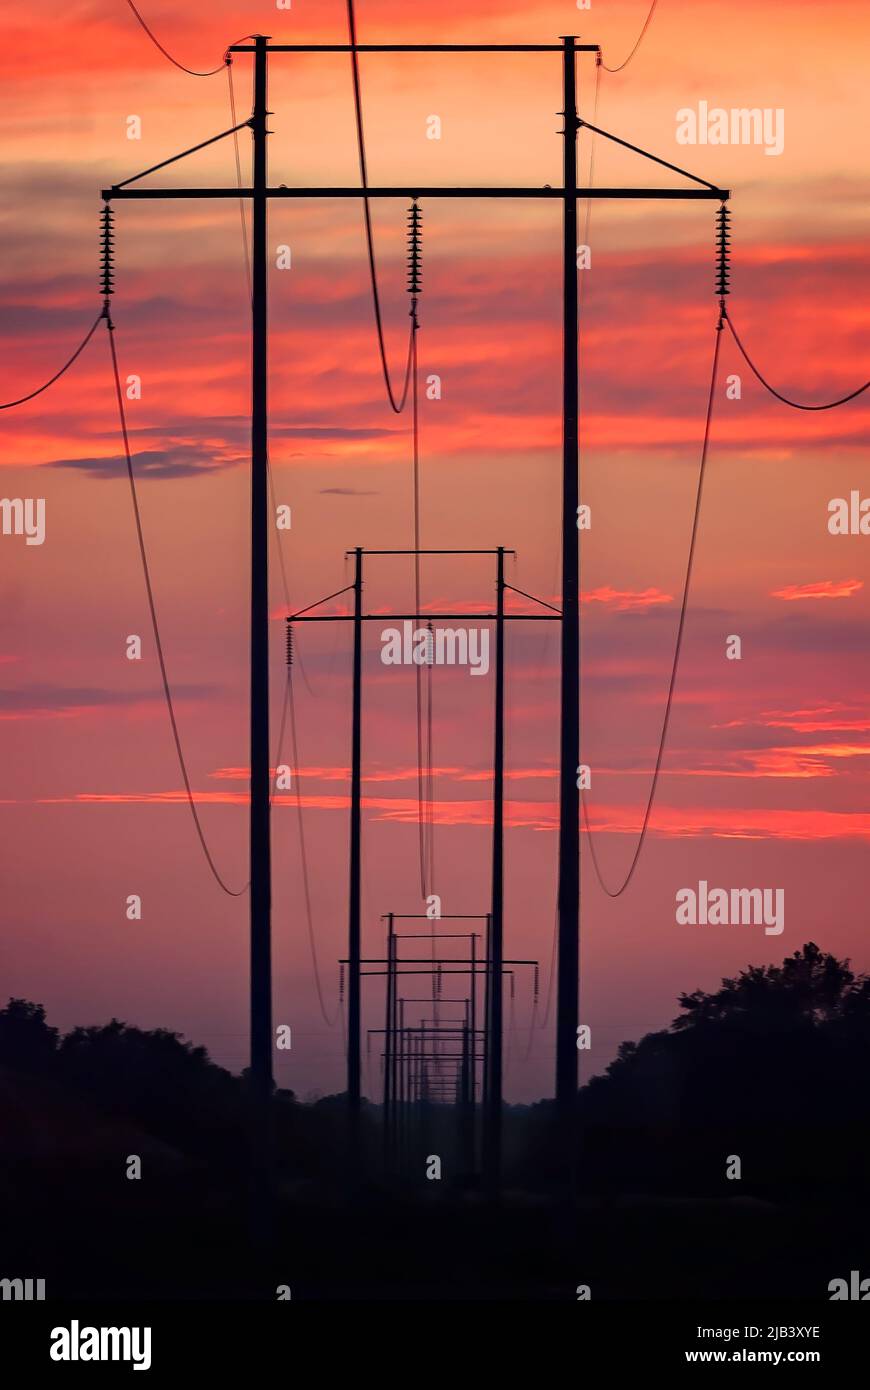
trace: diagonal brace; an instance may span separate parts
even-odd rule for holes
[[[657,156],[578,117],[578,126],[589,130],[643,157],[685,177],[714,192],[724,194],[724,190],[718,190],[716,186],[684,169]]]
[[[249,119],[184,151],[145,170],[113,186],[112,193],[148,175],[183,159],[192,154],[236,133],[245,128],[251,128],[253,122]]]

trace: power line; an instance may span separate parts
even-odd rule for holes
[[[419,552],[421,546],[420,531],[418,377],[416,334],[412,318],[411,342],[412,360],[412,423],[413,455],[413,540],[414,552],[415,615],[418,623],[421,604],[421,558]],[[422,684],[423,674],[420,665],[415,665],[415,698],[417,757],[418,837],[421,896],[425,899],[427,895],[426,888],[427,856],[426,827],[424,821],[426,788],[424,769],[422,708],[423,704]]]
[[[387,362],[374,247],[370,202],[366,196],[363,200],[364,217],[373,305],[382,371],[390,406],[397,415],[403,411],[407,400],[413,365],[414,322],[411,326],[401,396],[397,399],[392,386]],[[355,50],[357,41],[353,0],[347,0],[347,12],[350,43],[353,47],[351,58],[356,126],[361,182],[363,189],[369,189],[358,55]]]
[[[276,765],[280,763],[288,712],[290,717],[292,772],[296,807],[307,931],[315,984],[321,1015],[329,1028],[335,1027],[343,1005],[340,998],[331,1019],[325,1005],[314,930],[307,848],[299,775],[300,761],[293,681],[293,664],[287,667],[287,678],[279,732]],[[236,173],[239,190],[239,204],[243,251],[249,300],[253,298],[249,237],[242,179],[238,130],[234,129],[234,149]],[[276,540],[282,588],[287,612],[291,611],[289,587],[283,546]],[[238,125],[231,58],[227,60],[228,89],[232,124],[234,128]],[[273,513],[278,514],[271,458],[267,455],[267,477]],[[294,653],[299,656],[300,668],[307,689],[313,695],[300,653]]]
[[[582,796],[582,807],[594,869],[600,886],[612,898],[620,897],[631,881],[645,842],[665,749],[687,610],[699,521],[721,342],[721,333],[726,322],[745,361],[759,381],[772,395],[790,407],[805,410],[825,410],[835,408],[857,397],[870,387],[870,381],[835,401],[814,405],[796,402],[785,396],[770,385],[753,363],[729,317],[724,298],[720,297],[720,320],[717,326],[714,356],[690,545],[672,668],[654,772],[638,842],[626,876],[619,888],[613,891],[605,882],[600,869],[586,799]],[[727,209],[719,213],[719,231],[718,290],[721,296],[729,294]]]
[[[558,927],[558,910],[554,909],[552,944],[547,984],[545,1013],[540,1023],[536,1022],[539,1008],[539,990],[535,993],[529,1029],[529,1035],[526,1049],[523,1061],[528,1062],[531,1056],[535,1039],[535,1031],[546,1027],[550,1016],[553,994],[553,987],[556,971],[556,958]]]
[[[213,874],[225,892],[237,897],[247,889],[234,894],[222,880],[214,864],[203,835],[191,790],[176,723],[163,658],[140,520],[129,448],[113,339],[112,350],[121,419],[141,553],[157,647],[176,748],[187,792],[188,800],[202,847]],[[292,675],[289,670],[278,740],[278,762],[283,744],[286,717],[289,709],[293,750],[293,766],[297,770],[296,797],[306,914],[316,988],[322,1016],[329,1027],[335,1026],[336,1015],[330,1020],[324,1002],[313,930],[310,887],[301,800],[298,784],[298,745],[293,694]],[[244,200],[241,195],[242,179],[235,97],[231,59],[227,56],[221,66],[227,69],[229,98],[232,119],[236,173],[240,194],[239,202],[244,258],[249,300],[253,297],[252,280],[247,221]],[[147,34],[168,60],[187,74],[202,77],[214,75],[221,69],[216,68],[207,72],[196,72],[177,62],[157,40],[132,2],[128,0],[131,9]],[[290,609],[289,591],[283,549],[278,546],[280,569],[286,606]],[[268,481],[274,511],[275,495],[271,461],[267,460]],[[309,684],[303,668],[303,679]]]
[[[596,70],[592,127],[597,127],[602,64],[600,53],[596,60]],[[590,135],[590,145],[589,168],[587,187],[591,190],[594,184],[596,130],[592,129]],[[585,221],[583,243],[586,247],[590,246],[590,230],[593,199],[589,197],[586,201]],[[578,291],[578,300],[582,303],[586,279],[585,274],[579,282]]]
[[[412,302],[408,348],[401,395],[397,398],[392,385],[386,354],[369,198],[363,197],[363,205],[370,283],[381,369],[390,407],[397,415],[403,412],[412,386],[413,488],[414,550],[420,549],[420,471],[417,331],[416,296]],[[434,861],[434,813],[431,805],[432,789],[431,754],[432,743],[431,722],[432,672],[427,673],[428,699],[428,767],[424,771],[423,698],[423,673],[417,665],[415,686],[418,792],[418,825],[421,891],[423,898],[427,896],[427,861],[431,877]],[[346,0],[357,140],[361,185],[364,190],[369,187],[356,28],[354,1]],[[419,269],[419,221],[415,201],[409,232],[409,245],[413,253],[409,268],[412,287]],[[420,556],[415,556],[415,612],[418,618],[421,605]]]
[[[177,68],[187,74],[196,77],[209,77],[222,70],[224,63],[213,69],[204,72],[190,69],[174,58],[160,42],[149,27],[132,0],[127,0],[128,6],[144,31],[152,42],[166,59]],[[243,42],[242,38],[235,42]]]
[[[691,535],[673,660],[661,732],[652,781],[637,845],[626,876],[618,889],[611,889],[604,880],[600,868],[585,796],[581,797],[582,807],[595,874],[602,889],[611,898],[618,898],[630,884],[644,845],[664,755],[681,652],[696,546],[709,445],[722,333],[725,316],[724,307],[716,329],[715,346],[706,414]]]
[[[253,302],[253,290],[248,226],[243,188],[238,130],[240,126],[237,120],[232,61],[229,57],[226,62],[230,108],[233,130],[234,154],[239,200],[240,221],[244,261],[249,301]],[[284,550],[278,540],[276,545],[286,608],[289,614],[291,608]],[[273,512],[277,514],[276,497],[271,459],[267,454],[267,475]],[[299,664],[304,683],[310,694],[314,695],[300,651]]]
[[[309,870],[299,775],[300,762],[293,682],[293,664],[287,666],[287,681],[285,699],[285,711],[289,709],[291,738],[292,772],[295,795],[304,899],[308,937],[316,991],[321,1015],[329,1028],[333,1028],[338,1020],[342,1007],[341,997],[331,1019],[327,1011],[323,992],[313,922]]]
[[[870,380],[850,393],[834,401],[816,405],[797,402],[785,396],[775,389],[762,375],[749,356],[731,320],[730,315],[726,314],[726,321],[736,344],[748,366],[761,384],[772,395],[785,404],[796,409],[808,411],[819,411],[835,408],[859,396],[870,387]]]
[[[341,998],[331,1020],[326,1009],[323,992],[314,930],[307,848],[299,775],[300,761],[293,682],[293,664],[287,667],[287,678],[279,732],[276,766],[280,761],[288,712],[290,718],[292,771],[296,808],[305,909],[309,945],[315,983],[321,1015],[329,1028],[334,1027],[342,1008]],[[249,300],[253,298],[251,265],[248,229],[242,179],[238,131],[234,129],[234,147],[237,181],[239,189],[239,204],[243,251]],[[284,551],[279,539],[275,539],[282,587],[287,613],[291,611],[289,588]],[[237,120],[232,61],[228,59],[226,64],[232,125],[237,126]],[[267,455],[267,477],[273,513],[278,514],[271,458]],[[306,687],[312,693],[300,653],[296,653],[299,657],[301,671]]]
[[[649,12],[636,42],[625,60],[619,65],[615,67],[609,67],[601,61],[606,71],[613,74],[622,71],[632,60],[639,48],[646,34],[651,22],[657,6],[658,0],[653,0]]]
[[[220,875],[207,844],[194,799],[175,714],[174,705],[167,673],[141,519],[127,426],[115,340],[115,327],[107,311],[105,316],[109,333],[112,364],[127,471],[130,487],[138,542],[153,632],[165,698],[178,760],[185,787],[187,800],[202,850],[212,874],[222,890],[231,897],[241,897],[250,886],[249,882],[237,890],[231,889]]]
[[[237,181],[239,189],[239,206],[244,257],[249,301],[253,299],[252,277],[248,229],[245,200],[242,194],[242,180],[237,113],[235,98],[232,61],[228,59],[226,64],[232,127],[233,131],[235,162]]]
[[[507,1043],[504,1062],[504,1079],[506,1083],[513,1059],[514,1047],[514,1041],[516,1030],[515,1007],[515,990],[513,977],[511,977],[511,985],[509,995],[508,1023],[506,1031],[507,1035]]]
[[[423,694],[423,669],[418,663],[415,668],[415,687],[418,797],[418,826],[421,896],[427,898],[427,886],[432,889],[434,874],[434,825],[432,751],[432,710],[433,674],[431,662],[426,662],[426,699]],[[416,317],[414,313],[412,332],[412,410],[414,557],[415,612],[418,623],[422,606],[421,587],[421,555],[419,385]],[[428,732],[424,740],[424,706]]]
[[[59,371],[40,387],[19,399],[0,404],[0,410],[12,408],[28,402],[43,393],[63,376],[72,366],[87,346],[104,316],[105,310],[101,311],[83,340],[69,359]]]
[[[435,882],[435,825],[433,751],[433,669],[430,664],[427,671],[427,699],[426,770],[428,825],[428,878],[430,890],[434,890]]]
[[[284,550],[276,527],[273,533],[275,538],[275,547],[278,557],[285,605],[288,615],[292,610]],[[267,477],[273,514],[277,517],[277,506],[271,457],[267,455]],[[315,692],[311,686],[300,649],[297,653],[299,666],[305,686],[309,694],[314,696]]]

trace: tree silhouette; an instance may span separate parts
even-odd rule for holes
[[[54,1062],[58,1043],[58,1030],[47,1025],[44,1007],[19,998],[10,998],[7,1006],[0,1011],[0,1065],[7,1066],[29,1073],[43,1073],[49,1070]]]
[[[721,1188],[728,1153],[742,1155],[745,1173],[761,1188],[856,1180],[870,1127],[870,1103],[863,1080],[870,1060],[870,979],[810,941],[780,965],[750,966],[712,992],[698,990],[678,996],[681,1012],[669,1028],[623,1045],[603,1076],[591,1079],[578,1098],[586,1136],[587,1171],[612,1183]]]
[[[748,966],[714,990],[679,994],[679,1013],[669,1027],[624,1044],[604,1074],[591,1079],[578,1095],[583,1179],[591,1189],[765,1194],[836,1185],[868,1186],[864,1155],[870,1147],[870,1097],[863,1079],[870,1063],[870,976],[854,973],[849,963],[809,942],[778,965]],[[107,1025],[75,1028],[60,1041],[40,1005],[13,998],[0,1013],[0,1065],[11,1072],[44,1077],[67,1102],[77,1096],[218,1171],[244,1162],[250,1118],[246,1081],[213,1064],[206,1050],[165,1029],[143,1030],[113,1018]],[[338,1182],[343,1176],[344,1098],[327,1097],[313,1105],[299,1105],[290,1091],[274,1095],[276,1154],[286,1181]],[[534,1107],[509,1107],[505,1136],[511,1183],[544,1189],[562,1162],[550,1128],[551,1104],[543,1101]],[[726,1180],[726,1158],[736,1153],[744,1161],[740,1185]],[[380,1122],[375,1106],[365,1111],[372,1134]],[[52,1090],[44,1088],[38,1104],[51,1104]]]
[[[244,1099],[241,1081],[211,1062],[206,1048],[185,1042],[180,1035],[165,1029],[143,1030],[113,1018],[106,1026],[76,1027],[59,1043],[58,1063],[61,1076],[81,1093],[90,1096],[108,1110],[130,1116],[151,1133],[192,1153],[217,1153],[228,1144],[234,1154],[239,1144],[231,1141],[231,1132],[241,1130]]]
[[[768,1031],[810,1023],[828,1022],[843,1015],[850,1003],[854,1006],[856,986],[859,995],[866,991],[867,979],[857,980],[848,963],[820,950],[815,943],[810,942],[778,966],[748,967],[733,979],[724,979],[720,990],[710,994],[699,991],[678,996],[683,1013],[671,1025],[677,1031],[715,1023],[724,1024],[732,1023]]]

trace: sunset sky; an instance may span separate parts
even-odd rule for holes
[[[818,414],[786,409],[754,382],[725,335],[691,600],[669,741],[649,837],[630,889],[614,902],[599,889],[583,845],[581,1019],[593,1028],[583,1075],[606,1067],[618,1043],[671,1020],[679,991],[709,987],[749,962],[777,961],[810,939],[870,970],[864,886],[870,829],[870,537],[829,535],[828,501],[870,491],[870,397]],[[235,1070],[246,1064],[248,902],[219,892],[199,852],[173,749],[153,646],[120,440],[105,330],[52,391],[0,417],[2,496],[46,498],[46,543],[0,535],[1,992],[42,1001],[58,1027],[121,1019],[181,1030]],[[597,124],[733,192],[732,318],[757,365],[781,391],[810,403],[841,396],[868,378],[866,82],[870,12],[862,1],[661,0],[642,47],[623,73],[601,75]],[[581,273],[581,495],[594,519],[582,545],[582,759],[594,769],[588,805],[605,876],[618,884],[633,855],[660,731],[685,569],[717,309],[714,293],[714,203],[594,202],[588,227],[593,267]],[[142,399],[127,407],[162,634],[194,788],[220,870],[233,885],[247,879],[249,324],[237,202],[117,202],[115,325],[122,373],[142,376]],[[123,0],[74,0],[5,20],[1,60],[5,200],[0,221],[0,400],[24,395],[60,367],[99,310],[99,191],[230,126],[227,76],[187,77],[156,51]],[[425,200],[419,370],[442,377],[443,399],[422,402],[422,544],[432,547],[511,547],[510,583],[558,604],[561,446],[561,228],[558,202]],[[361,205],[326,200],[273,202],[268,242],[292,247],[292,270],[270,272],[271,457],[278,501],[292,506],[292,531],[280,533],[294,608],[347,585],[346,549],[412,544],[410,417],[394,415],[384,398],[371,310]],[[371,182],[559,184],[561,173],[559,55],[377,56],[361,59]],[[518,977],[511,1017],[505,1094],[525,1101],[553,1091],[553,1010],[548,1011],[557,867],[558,633],[556,624],[513,624],[508,641],[506,954],[541,960],[541,1003],[533,1021],[529,978]],[[337,1007],[338,958],[346,954],[350,631],[333,623],[297,629],[300,768],[317,947],[328,1013]],[[365,661],[364,955],[382,955],[381,913],[420,911],[413,670],[381,665],[378,627],[368,625]],[[484,913],[488,906],[493,681],[444,668],[434,671],[435,885],[445,912]],[[553,42],[573,31],[621,64],[647,15],[647,0],[502,0],[357,0],[359,42]],[[303,1095],[343,1088],[342,1032],[319,1013],[305,921],[295,801],[279,794],[274,811],[275,1020],[294,1029],[277,1078]],[[270,76],[270,182],[316,186],[359,181],[349,61],[344,55],[274,56]],[[265,30],[278,42],[346,42],[344,0],[140,4],[159,40],[187,67],[211,69],[239,36]],[[699,883],[785,889],[785,932],[768,938],[760,926],[677,926],[674,894]],[[676,143],[677,111],[699,104],[784,110],[785,150]],[[405,200],[373,207],[390,365],[398,379],[406,343]],[[431,609],[490,607],[494,575],[489,561],[436,559],[423,566],[423,600]],[[594,144],[595,185],[673,186],[679,178],[599,139]],[[233,144],[227,140],[150,179],[158,184],[233,185]],[[413,574],[404,560],[369,562],[367,608],[408,608]],[[283,692],[284,599],[273,549],[273,748]],[[579,109],[593,120],[595,57],[579,58]],[[251,58],[233,64],[240,121],[251,112]],[[364,1027],[382,1027],[381,987],[364,985]],[[379,1095],[377,1040],[373,1040],[365,1090]],[[127,895],[142,895],[142,922],[125,919]],[[142,635],[144,659],[126,660],[127,635]],[[726,378],[741,374],[742,399],[725,399]],[[728,636],[742,637],[742,661],[726,660]],[[584,180],[594,151],[587,132],[580,144]],[[442,139],[425,138],[429,115],[441,116]],[[141,117],[141,140],[127,139],[128,116]]]

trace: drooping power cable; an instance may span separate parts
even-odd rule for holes
[[[245,199],[242,193],[242,180],[238,125],[235,97],[232,60],[227,59],[226,66],[227,71],[231,121],[233,129],[234,149],[237,183],[239,190],[239,207],[243,249],[249,300],[253,300],[251,261]]]
[[[626,58],[622,63],[614,67],[610,67],[602,63],[606,71],[612,74],[622,71],[631,61],[637,52],[648,30],[657,7],[658,0],[653,0],[649,12],[636,42]]]
[[[386,355],[369,197],[363,197],[363,207],[371,291],[381,369],[390,407],[397,415],[404,411],[413,382],[413,425],[414,549],[420,548],[419,425],[417,378],[417,331],[416,298],[412,301],[411,321],[403,384],[398,398],[393,388]],[[418,812],[421,896],[427,897],[427,868],[434,866],[431,752],[431,721],[432,673],[430,667],[427,678],[430,732],[428,737],[429,765],[424,771],[423,700],[423,678],[421,668],[416,666],[415,681],[418,792]],[[365,191],[369,187],[355,16],[354,0],[346,0],[357,140],[361,185]],[[411,252],[409,291],[417,283],[419,275],[419,211],[415,202],[412,210],[409,241]],[[419,622],[421,602],[420,556],[415,554],[415,613]]]
[[[285,707],[289,712],[289,720],[291,739],[292,775],[295,797],[304,901],[308,939],[315,986],[321,1015],[329,1028],[334,1027],[341,1013],[342,1001],[340,996],[334,1013],[331,1018],[326,1008],[322,984],[314,926],[307,847],[299,776],[300,760],[293,680],[293,662],[288,660]],[[292,642],[292,637],[288,637],[288,648]]]
[[[9,409],[23,404],[37,397],[58,381],[72,366],[87,346],[97,329],[104,315],[104,311],[101,311],[86,335],[73,354],[59,371],[46,382],[33,391],[18,399],[0,404],[0,410]]]
[[[722,333],[725,316],[723,308],[717,325],[711,377],[707,403],[704,434],[701,452],[690,542],[672,665],[661,732],[652,780],[638,841],[626,876],[617,889],[611,889],[602,876],[585,796],[581,795],[584,822],[596,877],[604,892],[611,898],[618,898],[631,883],[645,841],[658,784],[666,744],[672,709],[673,698],[682,647],[701,511],[701,506],[708,454]]]
[[[209,77],[221,71],[223,63],[214,69],[203,71],[192,70],[176,60],[158,40],[136,7],[132,0],[127,0],[128,5],[140,25],[149,38],[165,58],[177,68],[187,74],[196,77]]]
[[[237,890],[230,888],[218,871],[204,835],[192,790],[177,723],[160,633],[139,506],[125,411],[115,340],[115,329],[110,316],[106,311],[105,316],[108,330],[114,379],[127,472],[131,493],[138,544],[142,566],[152,627],[165,698],[178,761],[184,783],[187,800],[199,841],[211,873],[222,890],[229,896],[238,897],[248,891],[249,883]]]
[[[730,315],[726,313],[725,318],[733,338],[747,365],[764,388],[781,402],[792,408],[807,411],[821,411],[835,408],[848,402],[858,397],[870,387],[870,380],[862,385],[846,395],[833,401],[820,404],[808,404],[795,401],[787,397],[774,388],[763,376],[749,356],[731,320]]]
[[[592,126],[597,127],[602,63],[599,53],[596,63],[596,70]],[[590,148],[588,182],[587,187],[592,190],[594,183],[596,130],[592,129],[590,135]],[[583,246],[590,247],[590,231],[593,199],[590,195],[586,200],[585,220],[583,242]],[[580,280],[578,290],[578,303],[582,304],[584,290],[586,283],[585,273]]]
[[[410,330],[403,384],[399,397],[394,392],[387,362],[374,247],[370,200],[364,196],[363,205],[372,298],[382,372],[390,406],[396,414],[401,413],[407,401],[413,364],[414,325]],[[363,189],[369,189],[358,55],[355,50],[357,41],[353,0],[347,0],[347,9],[349,40],[352,47],[351,56],[356,128],[361,182]]]

